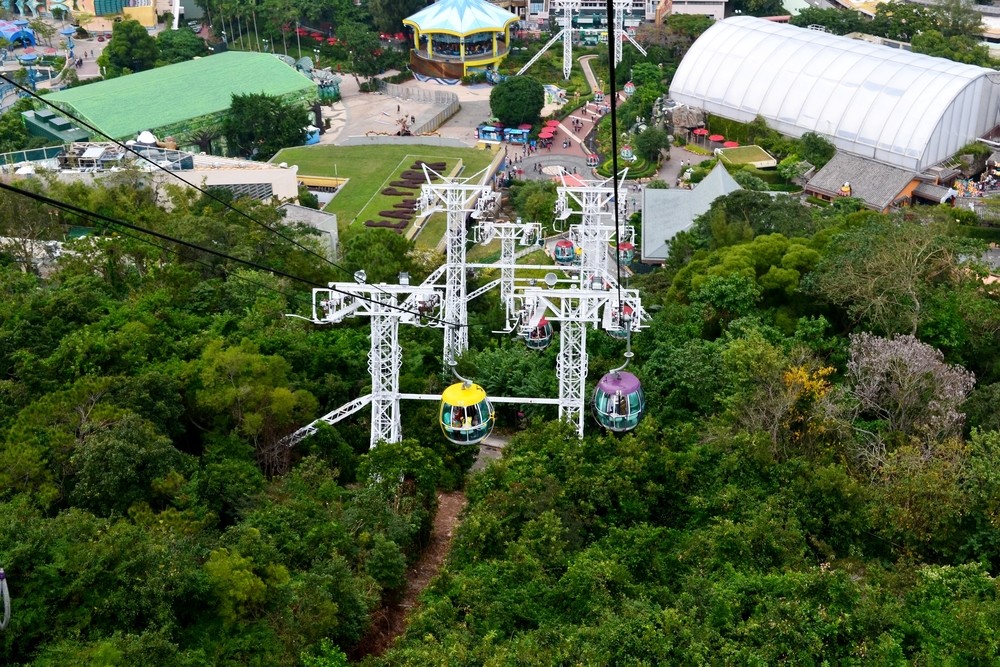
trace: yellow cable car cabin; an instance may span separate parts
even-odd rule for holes
[[[448,387],[443,391],[439,417],[441,429],[447,439],[455,444],[477,444],[487,437],[492,430],[495,422],[495,414],[484,390],[479,385],[469,382],[459,382]]]

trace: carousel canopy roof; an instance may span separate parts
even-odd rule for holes
[[[478,32],[503,31],[509,24],[518,20],[517,16],[484,0],[440,0],[403,20],[404,24],[412,26],[421,33],[441,33],[462,36]]]

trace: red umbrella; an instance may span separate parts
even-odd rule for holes
[[[546,127],[557,127],[560,123],[560,121],[553,119],[552,120],[546,121],[545,124]]]
[[[549,131],[543,131],[538,134],[539,138],[545,139],[549,139],[553,137],[553,134]]]
[[[740,146],[739,142],[733,141],[727,141],[722,144],[726,148],[733,148],[738,147]]]
[[[532,129],[532,125],[527,123],[525,123],[518,126],[518,129],[523,130],[530,130]]]
[[[700,136],[704,136],[709,134],[708,130],[704,128],[696,128],[691,132],[695,135]]]
[[[708,137],[709,140],[715,142],[720,142],[722,141],[726,138],[722,135],[715,134]]]

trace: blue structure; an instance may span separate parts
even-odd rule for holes
[[[504,139],[513,144],[523,144],[527,143],[530,134],[530,130],[523,130],[515,128],[508,128],[503,130]]]
[[[24,47],[37,45],[34,31],[28,27],[28,20],[21,19],[15,22],[0,20],[0,36],[7,40],[13,46],[20,46]]]
[[[66,27],[59,31],[59,34],[63,36],[66,41],[68,52],[69,61],[74,59],[74,49],[75,45],[72,38],[76,31],[73,27]]]
[[[503,141],[503,129],[490,124],[486,124],[478,127],[477,130],[478,138],[484,140],[499,141]]]
[[[18,56],[18,60],[23,67],[27,70],[29,86],[33,92],[36,90],[37,76],[35,68],[37,64],[38,56],[33,53],[31,54],[23,54]]]

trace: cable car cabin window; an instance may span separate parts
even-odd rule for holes
[[[493,409],[487,398],[484,390],[479,385],[458,383],[447,388],[443,394],[439,419],[442,431],[447,439],[458,444],[476,444],[490,434],[495,421]]]

